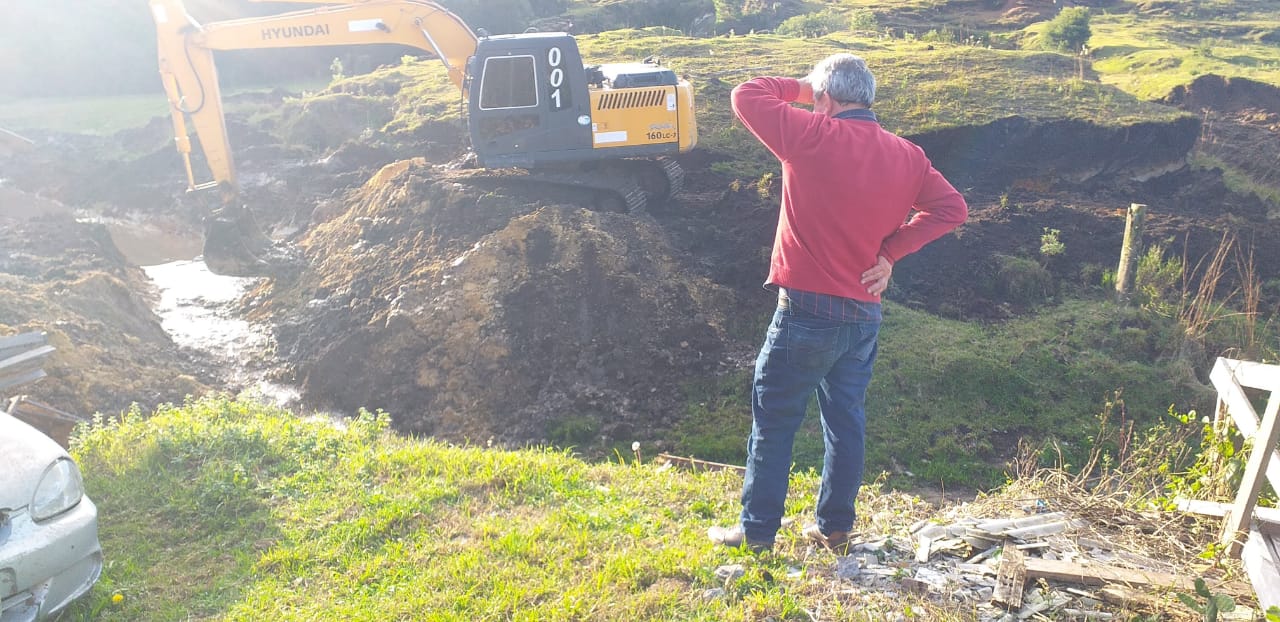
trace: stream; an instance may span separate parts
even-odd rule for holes
[[[268,380],[274,365],[272,355],[274,343],[268,327],[251,323],[239,317],[237,311],[240,298],[260,279],[254,278],[221,276],[210,272],[200,257],[200,238],[131,223],[105,222],[117,247],[130,262],[140,266],[159,293],[152,310],[160,317],[162,327],[177,346],[194,351],[209,361],[219,377],[221,389],[259,398],[263,401],[282,407],[295,406],[301,395],[296,388]]]

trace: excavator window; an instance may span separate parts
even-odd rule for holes
[[[533,107],[538,106],[537,82],[534,56],[514,56],[492,57],[485,59],[481,79],[479,109],[484,110]]]

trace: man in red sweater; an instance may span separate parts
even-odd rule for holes
[[[851,54],[837,54],[820,61],[805,79],[759,77],[741,84],[731,94],[737,118],[781,161],[783,176],[781,206],[767,285],[778,289],[778,305],[756,364],[752,390],[753,417],[739,526],[710,528],[709,535],[716,542],[760,551],[771,549],[784,512],[794,437],[804,417],[809,396],[816,391],[825,441],[824,465],[816,510],[816,523],[803,529],[806,537],[835,550],[846,547],[855,521],[855,500],[863,478],[866,390],[871,378],[881,316],[880,297],[888,285],[894,263],[960,225],[967,217],[967,203],[916,145],[881,128],[872,110],[876,83],[864,60]],[[812,112],[791,104],[812,104]]]

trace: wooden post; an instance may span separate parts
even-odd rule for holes
[[[1141,253],[1141,244],[1143,224],[1147,205],[1134,203],[1128,209],[1125,231],[1120,256],[1119,265],[1116,275],[1116,286],[1117,300],[1123,303],[1128,302],[1132,290],[1139,257]]]

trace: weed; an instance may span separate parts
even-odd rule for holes
[[[759,179],[756,185],[757,192],[761,199],[768,200],[776,198],[778,188],[780,184],[773,172],[765,172]]]
[[[1158,505],[1168,508],[1173,506],[1176,499],[1180,498],[1210,500],[1230,499],[1242,479],[1248,452],[1238,451],[1243,441],[1225,416],[1219,416],[1211,420],[1207,416],[1198,422],[1195,410],[1190,412],[1180,416],[1170,413],[1185,426],[1200,425],[1200,444],[1192,463],[1179,469],[1170,464],[1164,495],[1157,499]]]
[[[334,58],[329,67],[331,75],[332,81],[335,82],[342,80],[345,76],[344,67],[340,57],[334,57]]]
[[[1235,602],[1231,597],[1225,594],[1211,593],[1202,577],[1195,580],[1195,593],[1200,597],[1199,601],[1193,596],[1179,592],[1177,596],[1179,600],[1201,615],[1204,622],[1217,622],[1220,613],[1227,613],[1235,610]]]
[[[1061,255],[1065,249],[1065,245],[1060,239],[1060,230],[1052,228],[1044,227],[1040,239],[1040,252],[1043,257],[1048,258]]]

